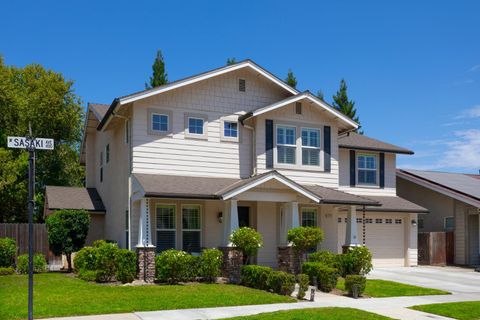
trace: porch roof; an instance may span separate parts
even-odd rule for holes
[[[329,188],[316,185],[302,185],[282,175],[276,171],[274,170],[245,179],[203,177],[181,176],[142,174],[136,173],[133,175],[143,189],[145,197],[168,198],[201,199],[229,199],[237,195],[267,181],[274,179],[317,203],[326,204],[362,205],[375,206],[380,205],[377,201]]]
[[[381,206],[373,207],[367,206],[365,211],[389,212],[398,212],[419,213],[429,213],[428,209],[420,206],[407,200],[397,196],[369,196],[368,197],[379,202]]]
[[[54,186],[46,186],[45,196],[47,209],[51,210],[68,209],[83,209],[92,212],[106,212],[104,205],[100,196],[95,188],[74,187]]]

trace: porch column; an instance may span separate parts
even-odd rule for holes
[[[223,214],[224,230],[224,246],[231,247],[232,245],[230,241],[230,236],[233,232],[239,228],[239,226],[237,200],[228,200],[230,201],[225,201],[225,205]]]
[[[243,263],[243,254],[233,246],[230,240],[230,236],[235,230],[239,229],[238,210],[236,198],[225,202],[224,201],[223,220],[223,242],[224,246],[219,248],[223,252],[222,267],[222,275],[228,278],[230,283],[238,283],[240,280],[240,269]]]
[[[418,266],[418,232],[417,228],[418,218],[416,213],[412,213],[406,216],[408,217],[404,220],[407,236],[406,234],[407,242],[407,258],[404,266]],[[415,221],[415,223],[412,222]]]
[[[292,244],[288,242],[288,232],[289,230],[300,226],[299,219],[298,202],[289,202],[284,205],[283,209],[283,213],[281,218],[280,235],[280,245],[278,248],[278,254],[277,258],[278,262],[278,266],[280,270],[292,273],[298,273],[300,268],[300,261],[298,261],[298,258],[293,249]]]
[[[151,234],[151,227],[149,205],[149,198],[142,198],[140,201],[139,229],[137,249],[138,279],[151,283],[155,280],[155,247],[152,243]]]
[[[347,214],[347,221],[346,232],[345,243],[343,247],[344,252],[345,251],[350,247],[359,246],[357,231],[357,224],[356,207],[354,206],[350,206],[350,207]]]

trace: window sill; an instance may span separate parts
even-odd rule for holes
[[[236,137],[221,137],[220,140],[222,142],[229,142],[238,143],[239,141],[238,137],[234,138]]]
[[[331,173],[331,171],[325,171],[322,167],[312,166],[306,166],[302,165],[302,166],[295,165],[281,164],[275,163],[274,165],[274,169],[276,169],[294,171],[312,172],[319,173]]]
[[[375,185],[363,184],[356,184],[355,187],[357,188],[374,189],[381,189],[379,185]]]
[[[185,133],[185,135],[184,135],[186,139],[204,140],[208,140],[208,136],[204,134],[203,135],[201,134],[195,134]]]

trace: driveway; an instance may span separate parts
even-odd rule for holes
[[[433,288],[448,291],[454,293],[480,293],[480,273],[468,268],[452,267],[417,266],[417,267],[379,268],[374,269],[367,278],[389,280],[414,285]]]

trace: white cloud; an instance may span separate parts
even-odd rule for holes
[[[458,115],[454,118],[457,119],[467,119],[480,118],[480,104],[469,109],[463,111]]]
[[[468,70],[469,72],[473,72],[478,71],[480,70],[480,63],[479,65],[475,65]]]

